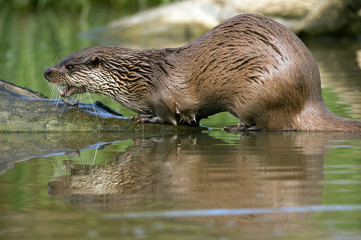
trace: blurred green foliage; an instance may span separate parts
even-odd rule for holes
[[[171,2],[175,2],[177,0],[60,0],[14,0],[10,1],[2,0],[0,3],[0,8],[6,8],[11,9],[17,11],[26,12],[38,10],[43,10],[49,8],[65,8],[69,11],[77,11],[90,8],[93,6],[100,6],[98,5],[107,6],[110,8],[117,8],[117,9],[126,7],[128,8],[130,7],[134,9],[143,10],[147,8],[162,4],[166,4]]]
[[[48,67],[55,64],[64,57],[79,49],[99,44],[84,38],[80,38],[78,34],[120,18],[160,4],[165,4],[176,0],[105,0],[101,1],[97,0],[56,0],[16,0],[10,1],[0,0],[0,79],[6,80],[22,86],[30,88],[52,98],[59,96],[52,92],[47,83],[43,77],[43,71]],[[133,115],[132,112],[122,107],[117,103],[107,98],[96,96],[80,95],[86,99],[79,98],[81,101],[92,102],[99,100],[129,116]]]

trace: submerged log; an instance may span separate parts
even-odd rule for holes
[[[60,99],[49,99],[42,95],[29,89],[20,87],[2,80],[0,80],[0,132],[38,132],[42,131],[49,132],[62,131],[60,132],[71,131],[78,132],[101,131],[143,132],[160,132],[197,131],[203,129],[198,127],[192,127],[181,125],[175,126],[171,125],[151,124],[145,124],[134,122],[130,118],[124,117],[100,103],[93,104],[83,103],[72,105],[66,103]]]

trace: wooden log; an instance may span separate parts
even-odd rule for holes
[[[0,132],[89,132],[101,131],[142,132],[168,132],[191,131],[199,131],[204,128],[179,125],[178,126],[157,124],[144,124],[135,122],[126,117],[120,116],[110,109],[99,103],[95,104],[81,103],[77,105],[73,106],[66,103],[60,99],[49,99],[42,95],[29,89],[20,87],[2,80],[0,80]]]

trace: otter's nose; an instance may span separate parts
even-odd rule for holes
[[[44,77],[47,79],[52,76],[53,72],[50,66],[49,68],[47,68],[44,72]]]

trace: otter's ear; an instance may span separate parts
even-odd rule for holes
[[[95,56],[91,58],[89,62],[89,65],[93,67],[96,67],[100,65],[101,63],[101,58],[97,56]]]

